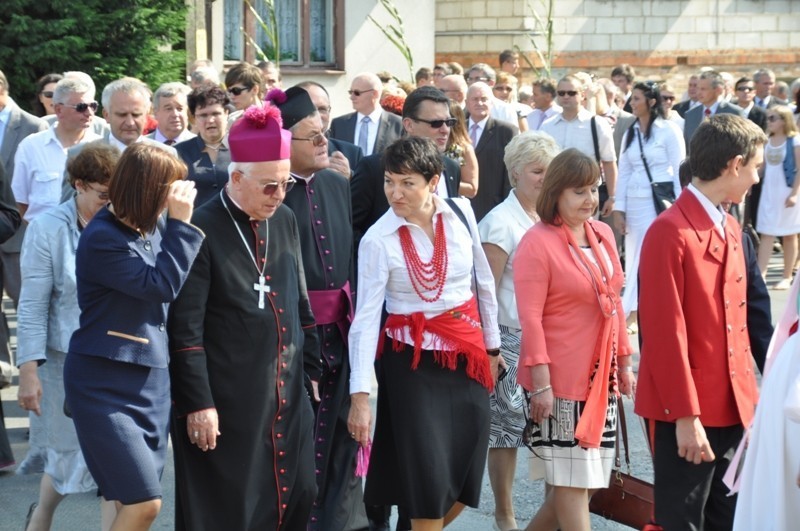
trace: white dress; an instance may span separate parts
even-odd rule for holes
[[[784,414],[784,403],[789,389],[800,376],[800,332],[788,337],[778,352],[762,382],[761,393],[743,467],[740,492],[738,496],[734,524],[734,531],[777,531],[797,529],[800,522],[800,489],[795,482],[800,468],[800,424],[788,420]]]
[[[768,144],[765,149],[764,174],[762,189],[758,208],[757,225],[756,229],[758,233],[773,236],[784,236],[800,234],[800,201],[790,208],[784,206],[785,201],[790,192],[790,187],[787,186],[783,167],[783,156],[778,163],[777,159],[770,163],[770,154],[786,153],[785,143],[774,147]],[[797,136],[786,139],[793,142],[794,147],[798,146]]]

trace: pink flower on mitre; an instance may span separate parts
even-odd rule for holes
[[[279,109],[275,106],[266,103],[263,107],[250,106],[244,113],[244,117],[250,126],[259,129],[265,128],[270,118],[277,122],[278,126],[282,128],[282,117]]]
[[[272,88],[267,94],[265,100],[273,103],[273,105],[281,105],[287,101],[287,96],[285,92],[279,88]]]

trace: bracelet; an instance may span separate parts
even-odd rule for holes
[[[624,366],[626,367],[621,367],[620,370],[622,372],[634,372],[633,366]]]
[[[616,197],[614,196],[609,196],[607,200],[614,201],[615,201]]]
[[[541,394],[552,389],[552,385],[548,385],[546,386],[541,388],[533,391],[530,396],[536,396]]]
[[[488,356],[492,357],[496,357],[500,355],[500,349],[487,349],[486,352]]]

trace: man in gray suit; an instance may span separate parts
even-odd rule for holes
[[[722,100],[724,85],[724,80],[718,72],[708,70],[700,74],[697,87],[697,98],[700,104],[685,113],[684,135],[685,143],[687,147],[687,156],[691,155],[689,151],[690,141],[696,130],[703,121],[714,114],[726,113],[735,114],[746,118],[741,107]]]
[[[332,119],[329,138],[343,140],[354,144],[362,149],[364,156],[368,156],[374,153],[380,153],[390,144],[404,134],[402,119],[394,114],[383,111],[379,103],[382,91],[382,84],[377,75],[370,73],[363,73],[355,77],[351,83],[351,88],[348,92],[355,112]]]
[[[0,70],[0,164],[4,177],[2,185],[2,202],[13,206],[15,202],[11,187],[11,182],[18,148],[21,142],[31,135],[47,129],[46,122],[20,109],[9,95],[10,89],[7,79]],[[19,259],[25,224],[21,224],[12,238],[0,246],[0,264],[2,268],[0,279],[0,297],[4,287],[16,307],[19,297],[21,282]],[[44,457],[43,450],[37,452],[34,458],[21,464],[18,468],[18,473],[37,473],[43,471]],[[0,347],[3,351],[1,356],[11,363],[9,345],[9,334],[5,315],[0,312]]]

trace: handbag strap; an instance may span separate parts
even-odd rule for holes
[[[618,442],[616,452],[617,456],[616,459],[618,468],[621,464],[619,461],[619,443],[620,441],[624,447],[625,464],[630,474],[630,460],[628,436],[624,405],[622,397],[620,396],[617,402],[619,415],[618,430]],[[622,435],[621,442],[619,436],[620,431]]]
[[[467,219],[464,213],[453,199],[449,197],[443,199],[444,200],[465,226],[470,236],[474,238]],[[478,294],[477,278],[475,268],[475,261],[473,256],[473,267],[472,276],[474,287],[474,291],[478,312],[478,314],[482,321],[481,307]]]
[[[641,138],[640,128],[631,127],[635,130],[637,137],[640,150],[640,155],[644,165],[648,179],[652,186],[653,180],[649,168],[644,152],[642,139]]]

